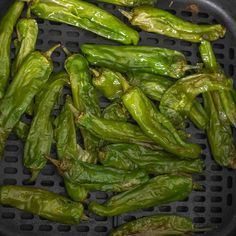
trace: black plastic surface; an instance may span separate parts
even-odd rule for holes
[[[205,133],[198,130],[189,122],[188,130],[192,135],[192,141],[201,145],[203,149],[202,157],[205,161],[207,167],[203,174],[195,176],[195,180],[204,185],[206,190],[202,192],[193,191],[189,198],[184,201],[178,202],[172,204],[146,209],[116,217],[111,218],[101,217],[88,213],[90,220],[89,222],[83,222],[79,225],[73,226],[63,225],[51,222],[13,208],[0,206],[0,236],[31,235],[63,235],[72,236],[76,235],[85,236],[99,236],[107,235],[111,229],[121,224],[139,217],[161,213],[173,213],[192,217],[197,226],[201,227],[208,226],[212,226],[216,230],[203,234],[209,236],[236,236],[236,171],[231,170],[220,167],[212,160]],[[225,38],[217,41],[213,43],[215,52],[218,60],[224,68],[226,73],[230,76],[236,78],[235,66],[236,64],[236,26],[235,17],[236,1],[232,0],[196,0],[192,1],[186,0],[159,0],[158,6],[194,23],[221,23],[227,26],[228,31]],[[86,43],[113,44],[115,43],[100,37],[92,33],[63,24],[45,21],[38,19],[40,29],[37,44],[37,49],[42,50],[46,50],[56,43],[60,42],[67,47],[73,52],[78,52],[81,44]],[[25,185],[25,180],[29,178],[29,172],[22,166],[23,148],[23,144],[13,133],[9,138],[6,146],[4,158],[0,163],[0,185],[12,184]],[[198,45],[161,36],[140,31],[141,38],[140,45],[148,45],[171,48],[181,51],[185,54],[189,62],[194,64],[200,61],[198,50]],[[48,164],[41,173],[34,186],[48,189],[58,193],[65,194],[63,181],[56,172],[55,168]],[[63,63],[65,59],[65,55],[61,50],[57,50],[53,55],[55,71],[59,71],[63,69]],[[110,194],[98,192],[96,193],[91,193],[89,200],[95,200],[102,203],[110,196]],[[115,6],[100,3],[99,6],[103,7],[110,12],[127,22],[120,14]],[[0,0],[0,14],[3,14],[12,2],[8,0]],[[106,100],[102,99],[101,102],[103,107],[107,104]],[[12,57],[14,57],[14,50],[12,47]],[[195,12],[194,9],[200,10]]]

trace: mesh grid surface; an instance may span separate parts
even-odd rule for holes
[[[206,170],[200,175],[195,175],[195,180],[204,185],[205,190],[201,192],[197,191],[193,191],[188,198],[183,201],[157,207],[145,209],[135,212],[126,214],[116,217],[100,217],[86,211],[90,219],[88,222],[82,222],[78,225],[74,226],[64,225],[48,221],[28,213],[23,212],[7,206],[0,206],[0,235],[41,235],[64,235],[99,236],[107,235],[111,229],[121,224],[140,217],[160,213],[175,213],[186,216],[192,217],[198,227],[211,226],[217,229],[213,232],[206,233],[206,235],[228,235],[227,230],[233,223],[233,218],[235,214],[235,208],[236,189],[234,185],[236,182],[236,172],[219,166],[212,160],[208,143],[204,132],[197,130],[189,121],[186,130],[192,134],[191,142],[200,144],[203,150],[202,158],[206,161]],[[46,21],[38,19],[39,29],[39,35],[37,43],[37,49],[44,51],[56,43],[61,43],[73,52],[78,52],[81,44],[88,43],[111,44],[117,44],[112,41],[107,40],[87,31],[70,26],[58,23]],[[6,145],[4,157],[0,164],[0,185],[5,185],[9,184],[18,185],[26,185],[26,181],[30,176],[28,170],[22,166],[23,149],[24,145],[12,132]],[[160,8],[165,9],[178,16],[195,23],[221,23],[226,24],[224,15],[204,5],[199,4],[199,12],[192,12],[187,1],[176,1],[170,6],[170,1],[159,1],[158,5]],[[172,39],[146,32],[140,31],[141,38],[140,45],[146,45],[164,47],[181,51],[185,54],[187,59],[190,63],[194,64],[200,61],[198,50],[198,45],[178,40]],[[235,38],[230,34],[231,30],[228,26],[228,31],[225,38],[212,43],[218,60],[224,69],[227,75],[235,77]],[[42,171],[34,186],[43,188],[66,195],[62,178],[58,176],[54,167],[50,163]],[[62,70],[65,56],[61,50],[57,50],[53,55],[54,66],[56,72]],[[127,23],[127,21],[119,12],[117,7],[111,5],[100,3],[99,6],[114,14]],[[105,201],[111,194],[96,192],[90,194],[89,200],[95,200],[101,203]],[[102,107],[107,106],[107,101],[101,98],[101,103]],[[12,45],[12,57],[14,57],[14,49]],[[63,92],[68,95],[68,89]],[[57,113],[60,107],[57,107],[55,111]],[[29,121],[29,117],[24,117],[24,119]],[[52,151],[55,153],[55,146]]]

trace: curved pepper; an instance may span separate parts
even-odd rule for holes
[[[217,74],[196,74],[181,79],[177,81],[174,85],[167,90],[163,96],[160,103],[160,108],[161,112],[174,122],[175,125],[179,126],[183,126],[184,119],[190,111],[192,106],[193,106],[193,102],[197,95],[208,91],[221,90],[221,89],[226,90],[231,90],[233,86],[231,80],[225,80],[224,76]]]
[[[133,144],[112,144],[114,145],[109,145],[101,149],[99,153],[99,161],[105,166],[119,169],[128,170],[132,170],[140,168],[145,170],[147,173],[159,175],[160,174],[177,173],[181,172],[190,173],[199,173],[203,172],[204,167],[204,163],[201,159],[191,160],[182,160],[175,156],[169,153],[159,150],[151,150],[142,146]]]
[[[186,70],[197,68],[194,66],[188,65],[185,56],[180,52],[164,48],[153,47],[149,46],[123,46],[101,45],[85,44],[80,47],[82,52],[86,57],[90,64],[115,70],[124,73],[133,71],[140,72],[144,72],[172,77],[173,78],[179,78],[184,77]]]
[[[87,112],[100,117],[101,114],[98,97],[96,91],[92,85],[92,81],[91,76],[89,70],[88,62],[86,60],[81,54],[75,54],[68,57],[65,63],[65,68],[69,75],[70,79],[71,88],[72,90],[73,102],[76,108],[81,112]],[[91,154],[86,162],[92,163],[96,163],[97,159],[97,150],[99,147],[100,140],[89,132],[89,131],[80,127],[81,132],[83,137],[85,149]]]
[[[94,190],[107,191],[122,192],[130,189],[148,181],[149,178],[145,171],[140,170],[128,171],[123,170],[119,170],[112,168],[88,163],[78,160],[68,159],[64,159],[60,161],[54,159],[48,158],[57,168],[60,175],[61,175],[68,181],[74,184],[77,184],[89,190],[94,191]]]
[[[53,142],[53,130],[51,118],[50,116],[55,103],[59,96],[64,86],[68,80],[68,75],[63,72],[52,76],[48,82],[45,86],[44,89],[40,95],[40,102],[38,105],[35,115],[31,124],[30,130],[25,144],[24,155],[24,163],[25,167],[29,168],[32,173],[31,181],[34,181],[37,177],[41,169],[46,165],[47,161],[44,156],[50,154],[52,142]]]
[[[163,10],[149,6],[142,6],[134,8],[131,12],[120,10],[123,15],[127,17],[132,25],[140,27],[142,30],[167,36],[192,42],[200,42],[203,40],[213,41],[224,37],[226,30],[222,25],[197,25],[179,18],[172,14],[164,10]]]
[[[58,195],[58,194],[41,189],[30,187],[17,186],[13,186],[7,185],[9,186],[0,186],[0,204],[18,208],[19,209],[39,216],[54,222],[59,222],[65,224],[76,224],[80,223],[80,222],[83,217],[83,211],[84,209],[82,204],[74,202],[67,198],[63,196]]]
[[[7,12],[3,17],[0,22],[0,46],[1,44],[0,51],[0,99],[2,99],[3,98],[10,74],[10,50],[12,35],[14,28],[15,25],[23,10],[24,6],[24,2],[16,1],[11,6]]]
[[[167,151],[181,157],[186,158],[198,158],[202,149],[198,145],[185,143],[180,137],[178,132],[169,120],[165,116],[161,114],[148,98],[144,95],[140,89],[136,87],[129,89],[122,97],[122,101],[127,109],[146,135],[152,139]]]
[[[142,236],[159,235],[165,236],[176,235],[189,235],[190,233],[203,232],[211,230],[207,228],[197,228],[195,227],[191,218],[175,215],[169,215],[159,214],[161,215],[156,215],[144,217],[138,219],[127,223],[120,226],[111,232],[108,236],[117,236],[138,235]]]
[[[32,53],[25,59],[23,63],[9,87],[3,99],[0,104],[0,156],[2,156],[6,140],[9,134],[17,123],[19,122],[21,117],[28,107],[37,93],[40,91],[47,81],[53,69],[53,65],[50,58],[51,54],[55,48],[54,47],[45,53],[41,53],[37,51]]]
[[[125,6],[130,7],[142,5],[153,5],[158,1],[156,0],[98,0],[99,2],[103,2],[117,5],[121,6]]]
[[[186,198],[191,192],[193,188],[193,182],[191,176],[175,175],[162,175],[156,177],[141,185],[128,191],[119,194],[112,197],[107,201],[103,204],[99,204],[95,202],[91,202],[89,205],[89,210],[98,215],[103,216],[113,216],[120,215],[124,213],[135,211],[139,209],[153,207],[159,205],[182,200]]]
[[[113,15],[102,9],[93,4],[84,1],[74,0],[50,0],[46,1],[42,0],[33,0],[31,6],[31,11],[40,18],[48,20],[65,23],[71,25],[90,31],[96,34],[112,40],[114,40],[124,44],[132,44],[136,45],[139,40],[139,36],[138,32],[131,28],[126,25],[121,21]]]

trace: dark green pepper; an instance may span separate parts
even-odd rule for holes
[[[197,25],[179,18],[172,14],[167,11],[152,7],[153,6],[141,6],[135,8],[130,12],[120,10],[123,15],[127,17],[132,25],[140,27],[141,29],[145,31],[164,35],[170,37],[181,39],[192,42],[200,42],[203,40],[213,41],[224,37],[226,30],[222,25]]]
[[[45,86],[43,91],[40,95],[40,102],[35,113],[26,142],[24,152],[24,166],[30,169],[32,176],[31,181],[34,181],[37,177],[41,169],[43,169],[47,162],[44,155],[49,155],[51,150],[51,146],[53,142],[53,130],[51,118],[51,113],[53,109],[54,105],[60,94],[64,86],[68,81],[68,76],[65,72],[61,72],[61,73],[53,75],[50,79]]]
[[[82,53],[83,52],[90,64],[115,70],[124,73],[132,71],[140,72],[144,72],[172,77],[173,78],[182,78],[185,74],[186,70],[187,70],[199,67],[188,65],[185,56],[180,52],[164,48],[153,47],[149,46],[123,46],[101,45],[85,44],[81,46]]]
[[[120,226],[111,232],[108,236],[125,236],[132,235],[149,236],[151,235],[156,236],[160,235],[162,236],[179,235],[183,236],[184,235],[188,235],[192,233],[203,232],[210,230],[209,228],[196,228],[193,223],[191,219],[186,217],[175,215],[167,215],[159,214],[161,215],[156,215],[144,217],[127,223]]]
[[[125,6],[130,7],[142,5],[153,5],[155,4],[157,0],[99,0],[97,1],[102,2],[109,3],[121,6]]]
[[[124,44],[132,44],[136,45],[139,40],[139,36],[138,32],[131,28],[126,25],[121,21],[113,15],[102,9],[93,4],[84,1],[74,0],[50,0],[46,1],[42,0],[33,0],[31,6],[32,12],[40,18],[64,23],[85,29],[104,37],[113,40],[117,41]]]
[[[191,192],[193,188],[193,182],[191,176],[177,175],[160,175],[137,187],[123,193],[121,193],[112,197],[107,201],[103,204],[99,204],[95,202],[91,202],[89,205],[89,210],[98,215],[103,216],[113,216],[120,215],[124,213],[135,211],[139,209],[153,207],[158,205],[165,204],[172,202],[184,200]]]
[[[2,99],[3,98],[10,74],[10,61],[11,63],[10,56],[10,49],[13,30],[16,23],[21,14],[24,7],[24,2],[16,1],[15,1],[7,12],[3,17],[0,22],[0,46],[1,44],[0,51],[0,99]]]
[[[203,172],[204,167],[204,163],[201,159],[191,160],[183,160],[169,153],[159,150],[151,150],[142,146],[133,144],[112,144],[114,145],[109,145],[100,150],[99,155],[99,161],[105,166],[119,169],[128,170],[134,170],[139,168],[144,169],[147,173],[159,175],[160,174],[177,173],[181,172],[190,173],[199,173]]]
[[[51,54],[57,46],[51,49],[45,53],[41,53],[38,51],[31,53],[25,60],[16,75],[9,87],[3,99],[0,104],[0,159],[2,156],[6,140],[9,134],[17,123],[19,122],[21,117],[28,107],[37,93],[40,91],[47,81],[53,69],[53,65],[50,58]]]
[[[74,54],[76,55],[69,56],[65,63],[65,68],[69,75],[72,92],[73,100],[74,105],[79,112],[85,112],[90,113],[93,115],[100,116],[101,114],[98,97],[96,91],[92,85],[92,81],[89,69],[88,63],[83,56],[79,54]],[[89,160],[86,160],[90,163],[96,163],[97,159],[97,150],[99,147],[100,140],[89,132],[88,130],[81,128],[81,132],[83,137],[85,149],[91,154]]]
[[[74,202],[67,198],[59,195],[55,193],[44,190],[31,187],[16,186],[12,186],[0,186],[0,204],[18,208],[19,209],[39,216],[54,222],[59,222],[65,224],[80,224],[81,219],[85,218],[83,215],[83,205],[80,203]]]
[[[74,184],[76,184],[86,188],[87,189],[92,191],[96,190],[103,191],[107,191],[122,192],[130,189],[148,181],[149,178],[145,171],[140,170],[128,171],[122,170],[118,170],[114,168],[106,167],[99,165],[92,164],[80,161],[81,160],[68,159],[64,159],[60,161],[54,159],[48,158],[57,168],[60,175],[61,175],[68,181]]]
[[[145,134],[153,140],[167,151],[181,157],[186,158],[198,158],[201,152],[201,148],[195,144],[189,144],[183,141],[180,136],[178,132],[169,120],[165,116],[161,114],[153,104],[143,93],[139,88],[135,87],[127,90],[127,92],[122,96],[122,100],[125,106],[130,113],[134,119],[139,125]]]

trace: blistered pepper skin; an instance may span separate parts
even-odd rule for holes
[[[60,22],[75,26],[92,32],[96,34],[112,40],[114,40],[124,44],[132,44],[136,45],[139,40],[139,36],[138,32],[133,29],[129,27],[113,15],[102,9],[93,4],[84,1],[74,0],[51,0],[47,1],[39,0],[33,0],[31,7],[31,11],[40,18],[53,21]]]
[[[192,178],[188,176],[176,175],[162,175],[156,177],[141,185],[128,191],[119,194],[112,197],[107,201],[103,204],[99,204],[95,202],[91,202],[89,205],[89,210],[94,213],[101,216],[113,216],[120,215],[124,213],[135,211],[139,209],[146,208],[181,200],[185,199],[191,192],[193,188]]]
[[[153,5],[158,1],[156,0],[98,0],[99,2],[103,2],[117,5],[122,6],[130,7],[142,5]]]
[[[197,43],[203,40],[213,41],[224,37],[226,30],[222,25],[197,25],[179,18],[172,14],[164,10],[159,9],[151,6],[142,6],[138,7],[135,7],[131,12],[121,11],[129,20],[132,25],[140,27],[141,29],[145,31],[164,35],[166,36],[184,40]]]
[[[101,45],[85,44],[81,46],[81,50],[91,65],[95,65],[101,67],[107,68],[118,71],[122,73],[125,73],[133,71],[136,72],[144,72],[166,76],[174,78],[179,78],[183,77],[187,69],[192,68],[187,63],[185,56],[181,53],[170,49],[147,46],[123,46]]]
[[[67,198],[51,192],[41,189],[31,187],[15,186],[7,185],[9,186],[0,186],[0,204],[15,207],[19,209],[39,216],[52,221],[61,223],[66,224],[76,224],[80,223],[81,219],[83,216],[83,205],[79,203],[74,202]]]
[[[15,25],[23,10],[24,6],[24,2],[16,1],[15,1],[7,12],[3,17],[0,22],[0,46],[1,44],[0,51],[0,99],[2,99],[3,98],[10,74],[10,49],[12,36],[14,28]]]

